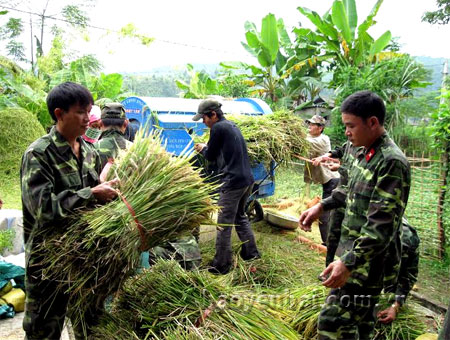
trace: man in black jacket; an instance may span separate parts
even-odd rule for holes
[[[243,243],[240,254],[245,261],[260,257],[249,221],[245,212],[245,206],[254,182],[245,141],[239,129],[233,122],[226,120],[221,109],[221,105],[217,100],[207,99],[200,103],[197,114],[193,118],[194,122],[202,119],[204,124],[210,128],[210,136],[208,144],[195,144],[194,149],[205,157],[209,161],[216,161],[221,182],[218,205],[222,208],[217,218],[219,226],[216,241],[216,253],[211,265],[210,272],[224,274],[230,271],[232,264],[232,257],[231,238],[232,226],[236,226],[236,232]]]

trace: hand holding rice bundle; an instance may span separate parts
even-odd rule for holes
[[[116,290],[120,285],[139,265],[140,253],[166,241],[188,232],[201,224],[214,224],[210,217],[217,209],[212,194],[217,186],[203,182],[198,170],[193,168],[188,156],[175,157],[165,151],[158,136],[145,137],[141,134],[136,139],[133,145],[115,161],[108,175],[108,179],[118,178],[120,182],[118,187],[119,197],[112,201],[93,210],[79,212],[64,232],[55,234],[40,245],[47,254],[44,265],[45,270],[44,275],[49,275],[49,279],[60,282],[62,287],[67,288],[74,306],[82,315],[88,306],[101,306],[105,298]]]

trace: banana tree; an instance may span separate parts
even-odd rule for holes
[[[375,39],[367,32],[369,28],[375,24],[374,18],[384,0],[378,0],[365,20],[358,27],[358,18],[355,0],[335,0],[332,5],[330,13],[329,9],[322,17],[316,12],[303,7],[298,7],[298,10],[312,22],[316,28],[314,31],[307,28],[300,28],[293,30],[296,34],[297,54],[300,54],[307,48],[314,51],[316,57],[322,60],[329,60],[331,68],[335,66],[355,66],[360,67],[367,63],[372,63],[375,59],[376,55],[385,49],[391,40],[391,35],[390,31],[386,31],[379,37]],[[300,55],[299,60],[305,60]]]
[[[250,78],[255,82],[255,90],[262,98],[267,98],[273,103],[278,101],[278,99],[284,95],[287,80],[285,74],[287,61],[286,50],[290,49],[291,41],[285,29],[283,19],[277,19],[273,14],[269,14],[262,19],[261,31],[259,33],[255,24],[251,22],[245,22],[245,31],[246,43],[241,42],[245,49],[258,60],[259,66],[251,65],[244,65],[245,68],[251,72]]]
[[[212,79],[208,73],[204,71],[195,71],[193,65],[187,63],[187,68],[190,79],[189,84],[181,80],[177,80],[175,81],[178,88],[184,92],[183,97],[186,98],[195,98],[193,99],[205,98],[209,95],[218,94],[219,90],[219,86],[217,80]]]
[[[31,73],[20,68],[17,64],[5,57],[0,56],[0,108],[21,107],[35,114],[42,125],[45,128],[51,125],[51,119],[47,109],[45,99],[47,94],[44,91],[45,83],[41,80],[37,78]]]

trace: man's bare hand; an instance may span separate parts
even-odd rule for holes
[[[299,221],[299,228],[303,230],[309,232],[311,231],[311,227],[312,223],[320,217],[323,211],[323,207],[321,203],[319,203],[303,212],[300,216]]]
[[[204,148],[206,147],[206,144],[202,143],[198,143],[194,145],[194,150],[198,152],[201,152],[203,149]]]
[[[314,166],[318,166],[323,162],[325,162],[324,158],[329,158],[326,156],[318,156],[320,157],[312,158],[312,163]]]
[[[119,179],[115,179],[100,184],[92,188],[92,192],[94,196],[98,201],[102,203],[106,203],[112,200],[117,197],[118,193],[114,187],[115,186],[119,183]]]
[[[320,165],[328,167],[331,171],[337,171],[337,170],[340,166],[340,161],[337,159],[326,156],[318,156],[320,157],[313,158],[312,161],[314,166],[318,166]]]
[[[325,163],[325,167],[326,166],[332,171],[337,171],[340,167],[341,165],[339,161],[335,162],[333,162]]]
[[[100,179],[100,183],[104,183],[105,182],[111,167],[112,167],[113,163],[114,163],[114,159],[113,158],[109,158],[108,161],[102,170],[99,177]]]
[[[390,307],[377,313],[377,317],[379,322],[386,324],[390,323],[396,319],[397,312],[395,307]]]
[[[341,288],[347,281],[351,273],[340,259],[329,264],[327,268],[319,275],[327,279],[323,282],[323,285],[329,288]]]

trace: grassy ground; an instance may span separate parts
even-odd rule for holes
[[[3,209],[21,209],[21,197],[20,182],[18,174],[15,176],[7,176],[4,174],[0,174],[0,197],[3,202]]]
[[[325,259],[324,256],[312,250],[306,245],[296,241],[297,232],[284,230],[268,225],[264,220],[253,225],[257,244],[262,254],[262,258],[248,263],[241,260],[237,255],[234,259],[233,283],[236,285],[249,285],[265,288],[275,288],[280,290],[294,286],[314,284],[318,283],[317,277],[324,268]],[[201,249],[203,260],[203,264],[206,265],[210,263],[215,253],[215,239],[207,242],[201,243]],[[239,254],[240,243],[234,231],[232,239],[234,254]],[[254,268],[255,272],[250,273],[249,268]]]

